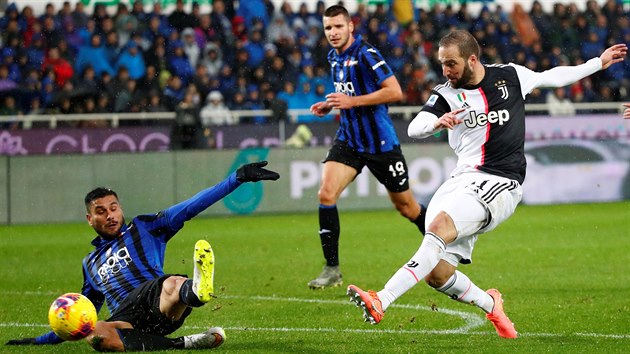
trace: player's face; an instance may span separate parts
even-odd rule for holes
[[[323,17],[323,23],[325,36],[332,47],[339,53],[347,49],[352,43],[350,40],[352,37],[353,27],[353,23],[345,18],[342,14],[332,17]]]
[[[120,206],[118,199],[113,195],[109,195],[104,197],[93,200],[90,206],[89,211],[86,216],[89,223],[99,235],[108,238],[114,238],[118,236],[123,223],[124,217],[122,208]]]
[[[442,66],[443,74],[448,80],[453,88],[460,88],[471,83],[473,76],[472,68],[467,59],[461,57],[459,50],[456,46],[450,46],[446,47],[440,47],[438,51],[438,58]]]

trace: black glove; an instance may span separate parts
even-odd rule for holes
[[[276,180],[280,178],[280,175],[276,172],[272,171],[262,168],[269,163],[266,161],[256,162],[247,164],[242,166],[236,170],[236,177],[238,181],[243,182],[254,182],[262,180]]]
[[[5,345],[32,345],[36,344],[35,338],[25,338],[21,339],[16,339],[10,340],[5,343]]]

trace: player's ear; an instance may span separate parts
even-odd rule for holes
[[[89,225],[92,226],[93,226],[92,219],[91,215],[88,213],[86,213],[86,219]]]
[[[350,20],[348,24],[349,30],[352,34],[354,31],[354,24],[352,20]]]

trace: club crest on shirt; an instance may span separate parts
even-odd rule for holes
[[[501,96],[500,97],[505,100],[507,100],[509,96],[509,93],[507,88],[507,84],[505,80],[499,80],[494,84],[500,92]]]

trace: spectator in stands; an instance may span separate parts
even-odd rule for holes
[[[99,83],[94,70],[92,66],[88,64],[80,75],[75,75],[72,79],[73,84],[76,90],[87,94],[96,95],[99,91]]]
[[[185,5],[183,0],[176,0],[175,6],[176,6],[172,13],[168,17],[168,23],[173,27],[179,32],[182,32],[184,28],[191,26],[194,27],[197,25],[197,19],[190,14],[185,11]]]
[[[15,116],[15,118],[10,122],[6,123],[2,123],[2,129],[15,129],[19,128],[20,124],[20,120],[17,116],[19,116],[23,114],[17,106],[15,97],[11,95],[7,95],[2,99],[3,103],[0,107],[0,116]]]
[[[184,46],[182,40],[177,40],[170,44],[169,55],[167,56],[168,68],[171,73],[176,76],[180,77],[184,86],[186,86],[191,79],[192,79],[193,69],[184,51]]]
[[[59,56],[59,50],[53,47],[49,49],[48,53],[42,64],[42,71],[50,70],[55,73],[56,83],[57,87],[63,87],[66,81],[72,78],[74,71],[72,67],[69,62]]]
[[[153,90],[148,93],[148,104],[146,108],[146,112],[163,112],[167,111],[166,107],[162,104],[161,100],[161,96],[159,92],[160,91],[158,91]]]
[[[89,64],[93,67],[97,76],[101,76],[102,73],[107,73],[110,75],[114,75],[114,70],[111,63],[108,61],[105,49],[101,44],[101,37],[97,34],[92,34],[90,43],[86,45],[82,45],[79,49],[74,66],[75,72],[82,72],[85,67]]]
[[[145,29],[147,23],[149,18],[149,14],[145,12],[144,8],[144,4],[142,0],[135,0],[134,2],[133,0],[132,10],[130,11],[130,15],[134,17],[136,20],[138,24],[138,29],[136,30],[141,30]]]
[[[140,52],[138,45],[133,41],[127,42],[126,49],[122,53],[118,59],[115,65],[115,69],[118,70],[122,67],[126,67],[129,73],[129,77],[134,80],[139,80],[145,76],[146,72],[146,67],[143,56]]]
[[[216,77],[219,73],[224,64],[223,58],[223,54],[221,48],[213,42],[209,42],[205,47],[201,60],[200,64],[205,66],[208,75]]]
[[[110,31],[105,34],[105,41],[104,46],[105,54],[109,63],[113,65],[117,62],[119,57],[121,53],[121,47],[118,35],[115,31]]]
[[[294,40],[296,34],[292,27],[287,23],[286,17],[282,14],[276,14],[274,17],[267,30],[267,34],[266,38],[268,42],[275,43],[286,42]]]
[[[222,43],[223,49],[224,53],[235,45],[235,39],[233,33],[232,22],[229,17],[225,13],[225,4],[223,0],[214,0],[212,3],[212,11],[210,15],[211,19],[211,26],[215,31],[218,37],[218,43]]]
[[[237,12],[237,15],[243,17],[246,28],[250,26],[256,21],[261,21],[265,29],[269,24],[269,17],[263,0],[249,0],[240,2]]]
[[[571,116],[575,115],[575,108],[572,102],[567,96],[565,87],[559,87],[548,91],[546,98],[546,102],[548,106],[548,111],[550,116]]]
[[[194,28],[188,27],[183,30],[182,35],[182,40],[184,52],[192,68],[196,67],[200,57],[200,49],[195,38],[195,33]]]
[[[194,28],[195,35],[195,39],[199,48],[205,48],[209,43],[214,42],[220,42],[220,37],[216,30],[213,26],[211,16],[208,14],[204,14],[200,16],[199,24],[200,25]]]
[[[127,5],[123,3],[118,3],[117,11],[114,18],[114,28],[118,36],[120,43],[126,43],[130,40],[132,33],[138,32],[140,25],[137,18],[131,14],[129,12]]]
[[[223,96],[220,91],[215,90],[209,93],[206,98],[206,102],[200,113],[202,127],[207,127],[215,125],[232,125],[238,123],[238,121],[234,119],[228,108],[224,103]]]
[[[187,89],[182,100],[177,105],[175,109],[175,119],[171,131],[171,150],[186,149],[193,149],[199,147],[199,142],[201,131],[201,123],[199,115],[199,106],[193,102],[193,92]]]
[[[174,75],[169,77],[168,81],[163,93],[164,98],[163,102],[165,106],[168,110],[175,110],[177,104],[183,100],[185,92],[185,89],[179,76]]]

